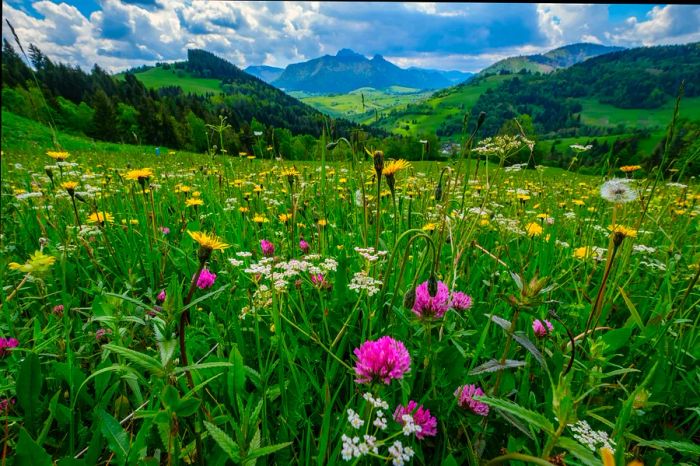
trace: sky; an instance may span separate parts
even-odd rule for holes
[[[630,47],[700,42],[700,5],[566,4],[429,3],[331,2],[233,2],[192,0],[79,0],[59,1],[3,0],[2,17],[12,23],[25,49],[32,42],[53,61],[76,65],[88,71],[95,64],[114,73],[139,65],[184,60],[188,48],[201,48],[216,54],[241,67],[263,64],[282,67],[349,48],[369,57],[379,54],[401,67],[417,67],[476,72],[503,58],[539,53],[570,43],[587,42]],[[4,20],[1,34],[14,45],[14,40]]]

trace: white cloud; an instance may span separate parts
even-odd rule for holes
[[[111,71],[162,61],[183,60],[188,48],[205,48],[242,67],[253,64],[284,66],[349,47],[367,56],[381,54],[402,66],[424,66],[475,71],[507,56],[537,53],[569,43],[583,41],[627,46],[700,41],[700,6],[671,5],[652,9],[644,20],[633,18],[613,24],[610,20],[607,5],[400,3],[288,2],[224,2],[181,0],[156,0],[154,4],[123,3],[119,0],[101,0],[99,9],[87,17],[74,6],[50,0],[37,1],[31,4],[40,17],[30,16],[25,4],[3,2],[3,15],[12,22],[25,46],[32,42],[52,59],[89,68],[95,63]],[[3,36],[8,37],[9,30],[3,21]]]
[[[647,15],[647,20],[639,21],[634,17],[628,18],[623,25],[606,34],[607,39],[617,44],[630,46],[639,45],[646,46],[693,42],[700,41],[700,5],[668,5],[664,7],[655,6]]]

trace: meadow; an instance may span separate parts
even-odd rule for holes
[[[466,142],[463,151],[445,163],[391,160],[375,147],[354,147],[348,161],[331,161],[334,146],[348,141],[319,140],[320,161],[295,162],[246,154],[224,156],[104,143],[58,133],[3,112],[0,350],[0,404],[4,421],[2,463],[9,465],[335,464],[526,465],[695,465],[700,453],[699,237],[700,188],[695,180],[676,179],[678,172],[644,172],[638,167],[607,166],[605,176],[587,176],[563,169],[511,165],[510,156],[532,142],[517,136]]]

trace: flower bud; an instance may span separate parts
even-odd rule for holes
[[[416,297],[416,287],[414,286],[409,289],[404,295],[403,302],[404,307],[407,309],[412,309],[415,303]]]
[[[438,283],[437,279],[433,273],[432,272],[428,280],[428,292],[431,297],[435,297],[437,295],[438,289]]]

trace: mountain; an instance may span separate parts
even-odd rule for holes
[[[386,60],[379,54],[370,59],[349,49],[342,49],[334,56],[328,55],[300,63],[289,65],[277,79],[270,83],[286,91],[303,91],[313,93],[346,93],[362,87],[369,87],[377,89],[384,89],[394,86],[398,86],[417,89],[438,89],[450,86],[452,82],[440,73],[436,71],[417,69],[403,69]]]
[[[437,91],[427,100],[388,112],[373,125],[402,135],[433,134],[445,138],[456,138],[463,133],[465,114],[470,115],[470,127],[476,121],[481,110],[488,114],[480,132],[485,136],[497,134],[508,120],[526,115],[537,135],[562,137],[596,134],[615,134],[625,131],[631,132],[642,128],[657,131],[669,122],[680,83],[685,80],[684,97],[681,103],[681,117],[700,121],[700,43],[675,46],[642,47],[604,54],[547,74],[490,74],[476,76],[466,83]]]
[[[578,43],[561,47],[550,51],[544,54],[539,54],[526,56],[510,57],[499,61],[481,71],[478,76],[510,72],[511,73],[517,73],[523,70],[531,72],[549,73],[557,69],[568,67],[594,57],[609,53],[625,50],[620,47],[603,46],[603,45],[588,43]]]
[[[269,83],[275,80],[281,75],[284,70],[285,69],[281,68],[263,65],[257,66],[248,66],[244,71],[268,83]]]
[[[474,73],[458,71],[459,70],[452,70],[444,71],[446,70],[427,69],[423,69],[415,67],[411,67],[407,70],[421,70],[427,72],[437,73],[449,80],[452,85],[460,84],[469,80],[474,74]]]

